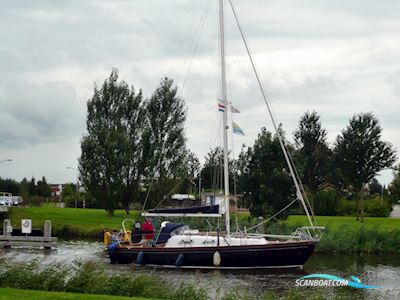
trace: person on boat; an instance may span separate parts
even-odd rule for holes
[[[146,218],[141,228],[142,229],[144,233],[143,238],[145,242],[145,244],[149,245],[151,241],[154,238],[155,234],[154,226],[153,225],[150,218]]]
[[[112,232],[111,238],[111,242],[119,242],[120,240],[119,234],[120,235],[118,231],[114,229]]]
[[[133,229],[132,233],[131,238],[132,243],[139,243],[143,240],[142,239],[144,232],[141,227],[140,223],[138,222],[136,222]]]

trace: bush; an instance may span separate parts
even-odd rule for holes
[[[348,200],[344,198],[341,198],[338,203],[337,210],[337,215],[345,216],[356,215],[357,211],[356,201],[354,200]]]
[[[314,211],[316,215],[329,216],[333,216],[337,214],[338,205],[339,199],[337,193],[335,189],[329,188],[330,189],[325,189],[318,192],[311,196],[311,200],[314,204]]]
[[[385,199],[381,199],[380,196],[374,196],[373,198],[369,198],[364,199],[364,208],[365,216],[376,217],[388,217],[391,211],[391,206],[389,202]],[[350,216],[350,215],[355,216],[357,212],[356,200],[340,199],[337,210],[337,215]]]
[[[365,201],[365,212],[368,216],[375,217],[388,217],[391,211],[391,206],[385,199],[381,199],[380,196],[376,196],[371,199]]]

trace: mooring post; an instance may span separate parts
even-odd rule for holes
[[[51,249],[51,246],[48,240],[46,241],[47,238],[51,238],[51,221],[49,220],[45,220],[44,225],[44,229],[43,233],[44,239],[44,249]]]
[[[12,226],[11,228],[11,223],[10,219],[5,219],[3,225],[3,235],[6,236],[11,236]]]
[[[44,224],[44,237],[47,238],[51,237],[51,231],[52,229],[51,222],[50,220],[46,220]]]
[[[257,221],[256,232],[260,234],[264,234],[265,232],[264,222],[264,218],[261,216],[257,218]]]

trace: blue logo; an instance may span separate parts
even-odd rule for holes
[[[313,286],[318,287],[322,286],[329,287],[346,286],[355,288],[360,289],[375,289],[382,288],[381,286],[377,286],[369,285],[362,284],[360,279],[354,276],[350,276],[351,280],[327,274],[310,274],[312,275],[307,275],[300,278],[296,280],[296,286]]]

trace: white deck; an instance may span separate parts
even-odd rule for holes
[[[165,247],[207,247],[218,246],[218,236],[196,235],[183,234],[172,236],[167,242]],[[266,239],[262,237],[258,238],[241,238],[227,237],[219,236],[219,246],[231,246],[254,245],[264,245],[268,243]]]

